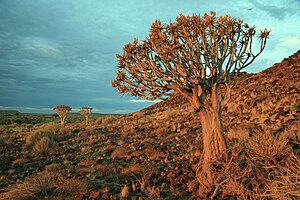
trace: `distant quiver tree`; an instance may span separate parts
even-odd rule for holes
[[[73,109],[71,107],[64,105],[59,105],[53,108],[53,110],[57,113],[60,118],[61,123],[61,127],[63,127],[65,123],[65,120],[67,116],[68,112],[69,112]]]
[[[80,115],[85,116],[85,122],[87,126],[88,124],[88,117],[91,112],[93,108],[87,107],[81,107],[80,110]]]
[[[203,156],[202,171],[207,171],[208,180],[211,180],[209,163],[214,160],[221,154],[227,150],[226,140],[225,140],[221,114],[222,108],[230,99],[231,90],[236,82],[234,77],[243,69],[251,64],[262,52],[265,48],[270,31],[266,29],[261,31],[257,32],[254,26],[252,27],[245,23],[240,19],[236,19],[228,15],[217,17],[215,12],[210,12],[210,14],[186,16],[180,14],[174,23],[162,24],[160,20],[156,20],[151,26],[149,36],[147,39],[140,42],[135,38],[133,42],[124,46],[122,55],[117,54],[118,64],[118,69],[116,79],[112,81],[112,86],[118,89],[121,94],[129,93],[134,96],[145,98],[149,100],[153,100],[159,98],[164,98],[174,91],[178,92],[187,99],[194,109],[199,114],[202,128],[203,148]],[[258,42],[255,47],[253,42]]]

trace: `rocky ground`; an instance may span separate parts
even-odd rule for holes
[[[79,122],[68,123],[65,127],[54,132],[55,146],[46,155],[37,155],[33,146],[27,144],[26,138],[35,131],[40,128],[41,124],[10,124],[1,126],[0,155],[0,197],[4,198],[19,199],[12,194],[27,182],[36,187],[41,187],[41,180],[53,180],[54,175],[64,177],[63,183],[69,183],[71,189],[65,189],[66,193],[77,193],[72,198],[85,199],[197,199],[197,185],[195,181],[195,175],[201,155],[201,131],[200,122],[197,114],[193,112],[190,106],[182,97],[174,93],[168,99],[135,113],[118,116],[101,117],[96,120],[91,120],[89,126]],[[231,102],[224,108],[223,119],[227,138],[231,147],[230,154],[233,159],[233,152],[238,148],[243,149],[239,153],[245,155],[242,151],[253,152],[260,156],[264,153],[257,153],[257,149],[264,151],[263,147],[253,147],[259,143],[258,134],[263,141],[264,135],[273,138],[270,143],[262,141],[262,146],[269,146],[268,151],[278,151],[277,155],[267,152],[265,161],[251,160],[251,170],[260,170],[266,173],[273,172],[268,167],[277,166],[278,171],[288,162],[287,158],[292,154],[299,160],[300,125],[300,50],[293,55],[279,63],[257,74],[242,74],[239,78],[232,95]],[[226,185],[214,195],[214,190],[208,195],[217,198],[237,199],[247,198],[256,193],[266,195],[271,181],[260,172],[247,172],[246,177],[256,176],[261,182],[254,183],[236,178],[231,183]],[[243,188],[243,194],[231,188],[232,184],[241,184],[235,188]],[[51,196],[51,192],[43,188],[44,193],[39,197]],[[289,135],[284,139],[277,139],[282,135]],[[76,189],[81,183],[84,190]],[[242,156],[238,162],[241,170]],[[279,148],[280,141],[287,141]],[[47,179],[44,174],[52,174]],[[44,177],[37,180],[36,176]],[[279,156],[274,161],[273,156]],[[264,164],[258,167],[259,162]],[[298,178],[295,183],[300,183]],[[296,188],[299,193],[299,185]]]

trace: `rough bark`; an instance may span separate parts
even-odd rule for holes
[[[202,173],[204,173],[206,178],[209,183],[212,183],[213,179],[210,167],[210,163],[214,161],[223,153],[227,151],[227,146],[224,134],[224,130],[222,122],[221,109],[221,103],[218,98],[218,91],[216,86],[212,87],[211,104],[208,108],[204,109],[199,112],[202,127],[203,149],[203,156]]]
[[[200,119],[202,127],[203,149],[203,171],[205,171],[209,169],[209,163],[216,160],[217,157],[227,150],[226,139],[225,141],[223,126],[222,128],[222,124],[219,113],[217,113],[213,111],[200,111],[199,116],[200,114]]]

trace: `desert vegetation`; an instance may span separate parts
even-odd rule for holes
[[[60,105],[53,108],[53,109],[57,114],[60,118],[61,122],[61,126],[63,127],[65,123],[65,120],[67,116],[68,112],[69,112],[73,109],[71,107],[64,105]]]
[[[88,124],[88,117],[92,110],[92,108],[86,107],[81,107],[80,110],[80,114],[85,117],[85,122],[87,126]]]
[[[299,112],[300,90],[300,50],[288,58],[257,74],[233,73],[230,82],[223,80],[218,88],[218,99],[217,104],[226,99],[226,84],[238,83],[230,91],[231,97],[226,104],[219,105],[223,112],[218,113],[222,118],[222,133],[226,148],[213,159],[209,160],[209,175],[211,179],[208,185],[206,174],[202,178],[205,154],[205,137],[203,137],[203,122],[199,113],[203,109],[212,106],[212,89],[203,89],[208,105],[204,104],[198,109],[179,91],[169,91],[153,88],[153,95],[160,93],[168,97],[162,101],[137,112],[120,115],[98,115],[94,113],[89,114],[88,125],[83,124],[83,117],[78,113],[71,113],[69,108],[59,118],[52,114],[46,115],[11,113],[0,114],[0,199],[159,199],[300,199],[300,186],[299,173],[300,167],[300,117]],[[157,21],[152,25],[155,42],[161,42],[161,30],[179,29],[176,24],[163,25]],[[226,75],[224,71],[211,72],[209,67],[206,72],[204,65],[202,71],[209,73],[203,83],[214,84],[214,80],[222,80],[219,74]],[[198,19],[191,17],[179,16],[178,21],[182,20],[182,30],[193,27],[185,27],[184,22]],[[182,59],[193,59],[192,55],[188,58],[189,51],[181,50],[186,52]],[[132,45],[140,46],[136,43],[128,45],[125,49],[135,51]],[[207,19],[208,27],[213,13],[199,20]],[[193,87],[185,89],[193,96]],[[163,76],[151,74],[157,79]],[[239,21],[233,20],[233,24],[238,25]],[[115,82],[119,87],[123,87],[121,83]],[[190,80],[189,85],[197,84]],[[187,71],[191,77],[194,72]],[[171,59],[180,59],[176,55]],[[125,66],[121,70],[130,70]],[[136,73],[137,78],[143,76]],[[145,77],[151,76],[146,73]]]
[[[227,151],[227,146],[224,134],[222,118],[222,108],[230,101],[230,93],[236,82],[234,78],[239,72],[251,64],[262,52],[265,48],[270,31],[266,30],[261,31],[257,34],[254,26],[250,26],[239,19],[235,19],[228,15],[217,17],[215,12],[210,12],[210,14],[186,16],[181,15],[176,18],[176,22],[167,24],[162,24],[158,19],[151,25],[149,37],[141,43],[135,38],[133,43],[130,43],[124,46],[122,55],[116,55],[119,62],[116,80],[112,82],[113,87],[116,87],[122,94],[129,93],[134,96],[142,97],[151,100],[170,95],[170,91],[176,91],[188,101],[199,115],[202,129],[203,144],[203,158],[201,159],[202,167],[201,173],[197,174],[199,180],[207,183],[208,191],[213,181],[210,166],[211,162],[215,161],[219,156]],[[254,49],[256,37],[259,40],[258,49]]]

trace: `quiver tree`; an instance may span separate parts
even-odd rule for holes
[[[249,26],[240,19],[235,19],[228,15],[217,17],[214,11],[209,14],[187,16],[179,15],[174,23],[163,24],[157,19],[151,26],[149,36],[146,40],[140,42],[135,38],[133,43],[126,44],[123,48],[123,55],[116,55],[118,62],[118,69],[116,79],[112,82],[112,86],[116,88],[123,94],[127,93],[150,100],[167,97],[171,92],[176,91],[188,100],[194,109],[199,114],[202,127],[203,147],[203,156],[202,171],[207,172],[208,181],[212,181],[210,170],[209,163],[214,160],[227,149],[221,114],[221,109],[230,99],[231,90],[236,82],[234,77],[243,69],[251,64],[262,52],[265,48],[267,39],[270,31],[264,30],[257,32],[254,27]]]
[[[83,107],[81,108],[80,109],[80,115],[85,116],[85,122],[87,126],[88,124],[88,117],[92,110],[92,108],[87,107]]]
[[[64,105],[59,105],[53,108],[53,110],[57,113],[60,118],[61,122],[61,126],[63,127],[65,123],[65,120],[67,116],[67,113],[72,110],[72,108],[68,106]]]

